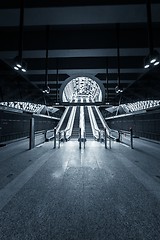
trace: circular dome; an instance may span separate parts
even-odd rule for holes
[[[103,86],[98,79],[94,77],[82,76],[78,76],[67,79],[65,82],[62,86],[61,93],[61,98],[62,102],[66,103],[85,102],[91,103],[102,102],[103,100],[104,88]]]

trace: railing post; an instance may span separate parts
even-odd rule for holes
[[[134,129],[130,128],[130,144],[132,150],[133,148],[133,130]]]
[[[99,138],[99,142],[101,137],[100,135],[100,131],[98,131]]]
[[[118,134],[118,141],[121,142],[121,133],[119,129]]]
[[[84,150],[85,148],[86,137],[86,133],[84,131]]]
[[[81,149],[81,127],[79,130],[79,149]]]
[[[56,128],[54,128],[54,150],[56,147]]]
[[[60,148],[61,136],[61,132],[58,133],[59,140],[59,144],[58,148]]]
[[[109,131],[109,137],[108,135],[109,141],[109,147],[111,150],[111,136],[110,138],[111,134],[111,131]]]
[[[35,147],[35,139],[34,124],[34,118],[31,118],[30,121],[30,130],[29,145],[29,149],[31,149]]]
[[[107,132],[105,127],[105,147],[107,150]]]
[[[66,140],[66,131],[64,131],[64,143]]]
[[[111,137],[109,135],[109,147],[111,150]]]
[[[44,133],[45,138],[45,142],[47,139],[47,129]]]

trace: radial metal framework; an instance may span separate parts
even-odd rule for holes
[[[88,77],[77,77],[73,79],[65,86],[65,87],[63,91],[62,100],[64,102],[71,102],[69,103],[76,102],[102,102],[102,92],[100,87],[97,82],[92,79]]]

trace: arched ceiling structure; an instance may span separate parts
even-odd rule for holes
[[[60,97],[63,103],[102,103],[104,99],[105,90],[103,86],[97,78],[95,81],[95,77],[81,76],[75,76],[77,77],[70,78],[66,80],[62,86],[62,89],[60,89]]]

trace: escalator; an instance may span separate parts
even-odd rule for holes
[[[85,123],[85,129],[86,135],[86,139],[93,139],[93,135],[91,125],[88,111],[88,107],[86,105],[84,108]]]
[[[65,129],[67,126],[68,121],[72,110],[72,107],[69,107],[69,108],[64,120],[60,129],[60,131],[65,130]]]
[[[75,118],[74,121],[72,133],[71,138],[71,140],[78,140],[79,134],[79,125],[80,111],[80,107],[78,106],[76,110]]]
[[[72,134],[68,137],[72,140],[78,140],[79,136],[80,120],[80,113],[84,116],[84,121],[85,133],[86,139],[90,139],[90,140],[95,138],[95,134],[94,136],[92,128],[93,123],[91,124],[90,120],[89,107],[85,106],[84,107],[84,115],[81,113],[80,108],[82,107],[78,106],[77,106],[75,110],[76,111],[75,114],[72,119],[73,119],[73,127],[70,134]],[[95,116],[95,120],[94,120],[97,124],[98,125],[94,126],[94,131],[97,131],[96,133],[98,134],[98,129],[101,130],[105,129],[104,128],[102,123],[95,108],[96,107],[91,107],[93,113],[91,113]],[[72,107],[70,107],[63,122],[60,131],[61,129],[61,131],[66,129],[69,119],[71,115],[72,109]],[[99,134],[98,136],[96,136],[98,138]]]
[[[104,128],[100,118],[99,117],[99,116],[95,108],[96,107],[92,107],[93,112],[97,123],[97,125],[99,129],[100,130],[104,130]]]

